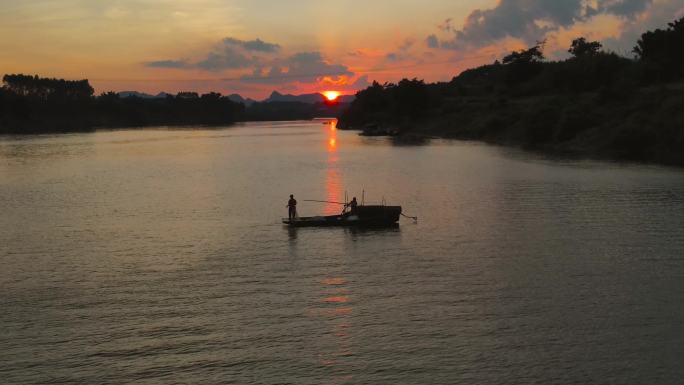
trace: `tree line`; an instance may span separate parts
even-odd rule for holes
[[[3,75],[3,85],[0,89],[0,133],[63,132],[89,130],[100,127],[200,124],[204,125],[232,123],[241,119],[245,109],[244,105],[234,102],[218,93],[209,93],[201,95],[193,92],[184,92],[160,98],[121,97],[116,93],[110,91],[94,97],[94,90],[87,80],[72,81],[19,74]]]

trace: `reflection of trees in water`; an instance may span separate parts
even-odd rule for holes
[[[52,141],[41,144],[35,142],[36,139],[42,141],[46,137],[24,137],[28,139],[14,140],[0,144],[0,156],[4,158],[10,158],[27,160],[33,158],[42,160],[65,157],[83,155],[94,152],[95,143],[88,141],[70,142]]]
[[[336,122],[329,124],[327,140],[327,150],[328,154],[326,175],[325,182],[326,200],[330,202],[342,202],[344,199],[343,195],[344,187],[343,179],[339,167],[338,141],[336,127]],[[341,208],[338,204],[329,203],[324,206],[324,213],[328,215],[340,214]]]
[[[409,134],[396,136],[391,137],[391,141],[392,145],[397,146],[421,146],[430,144],[431,138],[421,135],[412,135]]]

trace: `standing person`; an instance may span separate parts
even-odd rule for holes
[[[287,206],[288,208],[289,220],[294,220],[297,216],[296,208],[297,202],[293,195],[291,193]]]
[[[357,209],[358,203],[356,199],[356,197],[354,197],[351,202],[344,204],[344,209],[342,213],[345,216],[357,215]],[[347,208],[351,208],[350,209],[349,213],[345,213]]]
[[[356,215],[357,213],[357,208],[358,204],[356,196],[355,198],[354,196],[352,200],[349,204],[350,210],[351,215]]]

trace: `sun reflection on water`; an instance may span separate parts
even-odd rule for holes
[[[339,160],[337,131],[336,128],[337,120],[332,120],[330,124],[330,129],[327,136],[327,153],[328,151],[327,167],[325,183],[326,199],[329,202],[342,202],[344,198],[341,193],[344,189],[341,173],[338,162]],[[332,215],[339,214],[342,208],[338,203],[327,203],[323,210],[326,215]]]
[[[351,316],[353,311],[351,295],[347,286],[347,280],[341,277],[329,277],[321,280],[322,290],[323,297],[320,299],[322,307],[316,314],[324,322],[329,325],[330,331],[330,336],[334,336],[331,341],[333,349],[319,352],[319,361],[323,365],[332,367],[342,365],[344,358],[353,355],[352,330]]]

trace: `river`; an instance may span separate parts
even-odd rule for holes
[[[387,138],[366,138],[317,122],[253,123],[217,129],[190,128],[99,131],[92,133],[0,138],[0,381],[5,384],[85,383],[188,384],[674,384],[684,376],[684,170],[655,166],[550,158],[517,150],[470,142],[439,140],[417,144],[396,143]],[[338,212],[340,207],[305,200],[343,201],[346,193],[366,202],[402,205],[406,214],[418,216],[418,223],[403,218],[398,228],[369,230],[341,229],[289,229],[280,224],[290,194],[296,195],[300,215]]]

